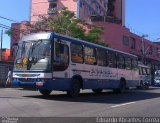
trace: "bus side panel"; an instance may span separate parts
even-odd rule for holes
[[[36,85],[36,81],[32,82],[34,81],[23,82],[18,80],[14,80],[13,82],[15,87],[16,86],[17,86],[28,89],[32,88],[36,89],[40,89],[53,90],[57,90],[61,91],[70,90],[71,84],[71,79],[65,78],[56,78],[52,79],[49,79],[45,82],[44,82],[43,86],[38,86]],[[37,82],[39,82],[38,80]]]
[[[118,72],[118,79],[121,80],[119,79],[124,78],[126,81],[126,86],[127,88],[132,87],[136,87],[137,86],[139,82],[138,77],[139,77],[138,72],[139,71],[127,70],[123,69],[119,69]]]
[[[84,80],[84,84],[83,82],[84,86],[83,85],[84,89],[111,89],[118,88],[119,84],[119,81],[115,80],[101,80],[91,79],[87,79],[89,80]]]
[[[80,64],[76,63],[75,65],[71,65],[71,77],[75,75],[80,76],[83,78],[83,89],[88,89],[109,88],[116,88],[118,87],[117,74],[117,69],[104,67],[93,65],[84,64]]]
[[[132,76],[132,85],[129,87],[135,87],[139,85],[139,71],[138,70],[134,70],[131,72]]]
[[[71,79],[65,78],[56,78],[54,79],[49,81],[44,84],[44,86],[40,87],[37,88],[39,89],[43,89],[52,90],[56,90],[63,91],[70,90],[71,84]]]

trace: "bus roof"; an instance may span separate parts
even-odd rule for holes
[[[23,41],[29,41],[33,40],[46,39],[50,39],[50,37],[52,33],[50,32],[42,32],[38,33],[34,33],[28,34],[24,36],[20,39],[20,43]]]
[[[143,64],[138,64],[139,67],[148,68],[152,68],[148,66]]]

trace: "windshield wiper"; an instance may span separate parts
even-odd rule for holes
[[[36,56],[33,55],[33,51],[35,50],[35,46],[36,47],[42,43],[42,39],[39,40],[31,46],[31,48],[29,52],[28,59],[28,66],[27,64],[28,68],[29,69],[30,69],[32,65],[33,64],[37,63],[38,59],[34,57]]]
[[[42,43],[42,39],[39,40],[35,43],[32,45],[32,49],[36,47],[37,46]]]

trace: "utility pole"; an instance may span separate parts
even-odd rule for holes
[[[3,30],[1,30],[1,36],[0,40],[1,38],[0,43],[1,41],[0,45],[1,43],[0,55],[0,61],[2,61],[2,48],[3,36]]]
[[[144,40],[145,37],[148,37],[148,35],[142,35],[141,39],[142,37],[142,63],[145,64],[145,53]]]

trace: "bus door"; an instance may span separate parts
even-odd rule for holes
[[[54,45],[53,58],[53,77],[62,78],[69,78],[69,46],[68,42],[64,41],[65,40],[55,39]]]
[[[75,43],[71,43],[70,45],[71,59],[71,65],[70,67],[71,71],[70,75],[73,76],[77,75],[80,76],[84,77],[83,74],[87,72],[84,70],[84,49],[82,44]]]

